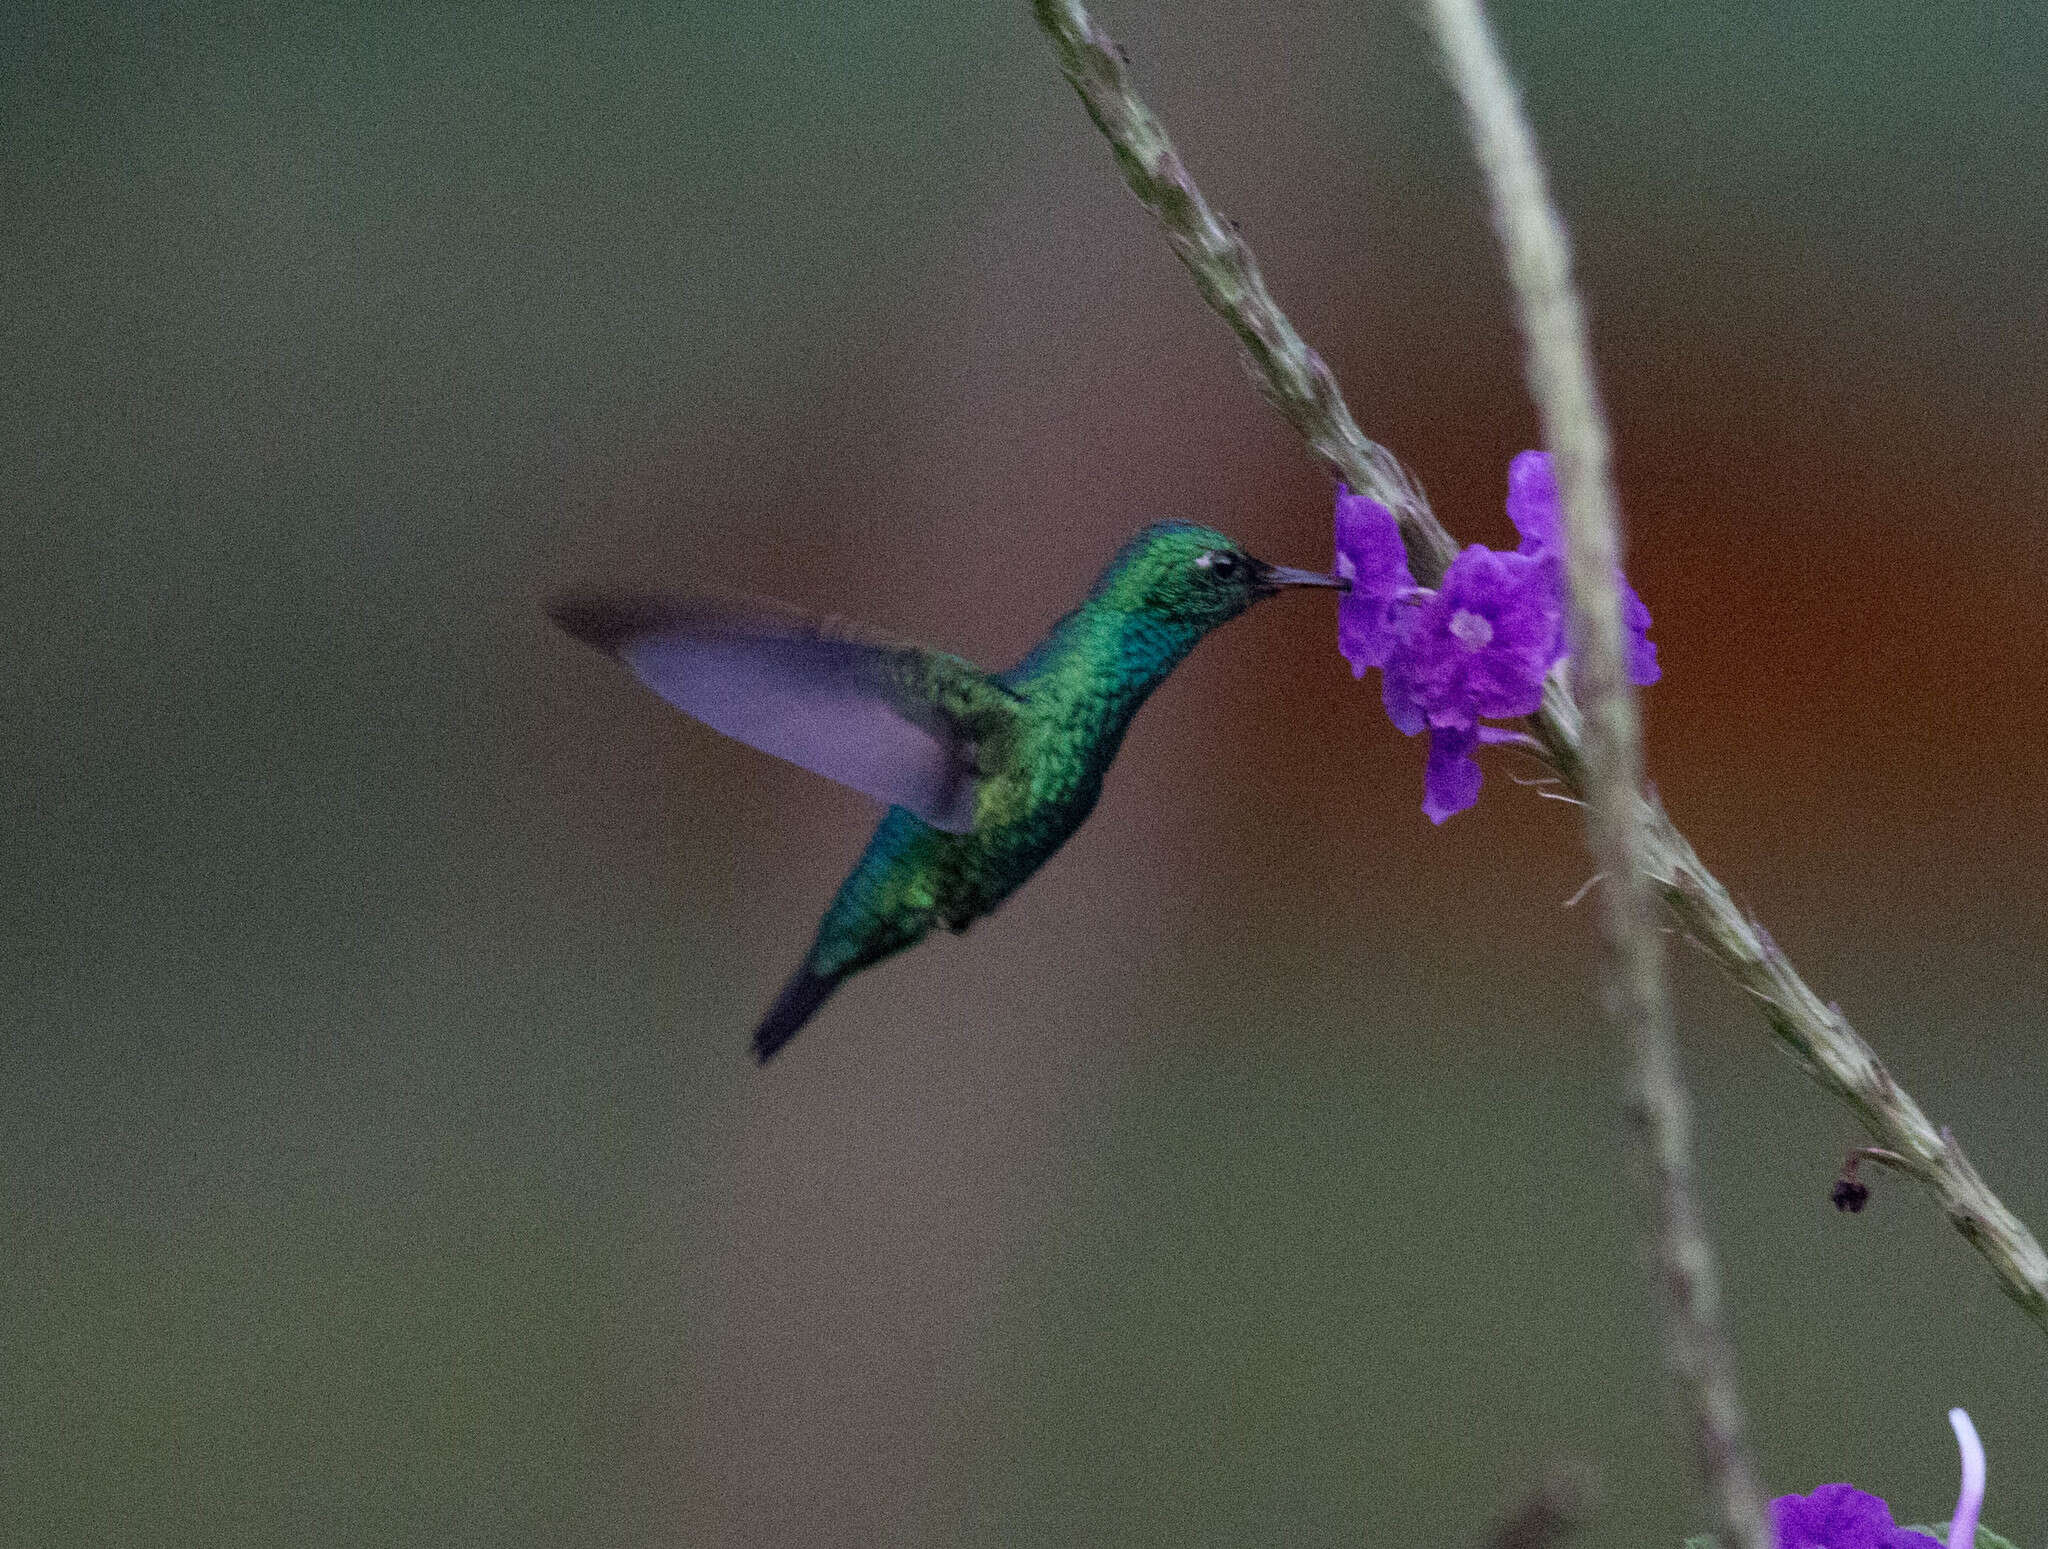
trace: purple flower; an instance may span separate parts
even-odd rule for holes
[[[1770,1503],[1777,1549],[1942,1549],[1941,1542],[1924,1531],[1895,1525],[1887,1502],[1847,1484],[1824,1484],[1807,1496],[1783,1495]],[[1962,1481],[1958,1502],[1947,1530],[1946,1549],[1974,1549],[1985,1486],[1985,1452],[1966,1411],[1954,1408],[1948,1413],[1962,1456]]]
[[[1527,451],[1518,454],[1510,463],[1507,512],[1521,539],[1517,552],[1535,557],[1547,557],[1562,566],[1561,502],[1547,452]],[[1652,621],[1648,608],[1626,579],[1617,571],[1617,581],[1620,588],[1630,681],[1639,687],[1655,683],[1662,677],[1655,647],[1646,637]]]
[[[1935,1540],[1925,1534],[1895,1525],[1886,1502],[1849,1484],[1824,1484],[1807,1496],[1785,1495],[1772,1501],[1771,1510],[1777,1549],[1940,1549]]]
[[[1541,705],[1543,677],[1561,653],[1561,613],[1551,570],[1543,561],[1473,545],[1462,552],[1445,573],[1442,588],[1404,611],[1383,676],[1383,697],[1391,720],[1408,735],[1429,727],[1470,729],[1480,717],[1511,717],[1530,714]]]
[[[1368,667],[1384,667],[1394,640],[1396,614],[1403,600],[1417,591],[1393,514],[1377,501],[1353,493],[1339,483],[1335,511],[1336,573],[1353,584],[1339,599],[1339,650],[1351,663],[1355,677],[1362,677]]]
[[[1430,731],[1423,811],[1436,823],[1475,804],[1483,777],[1473,754],[1480,743],[1511,739],[1483,720],[1523,716],[1540,708],[1545,676],[1565,652],[1558,495],[1544,453],[1518,455],[1510,468],[1508,508],[1522,541],[1514,554],[1471,545],[1453,561],[1435,592],[1415,585],[1394,517],[1386,507],[1339,484],[1335,510],[1336,571],[1352,585],[1339,604],[1339,648],[1359,678],[1370,666],[1383,669],[1383,702],[1395,725],[1410,736]],[[1623,580],[1624,621],[1629,634],[1630,676],[1639,686],[1658,679],[1655,647],[1648,642],[1649,611]]]

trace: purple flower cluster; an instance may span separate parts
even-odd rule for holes
[[[1822,1485],[1806,1496],[1779,1496],[1770,1504],[1777,1549],[1939,1549],[1938,1541],[1925,1533],[1895,1525],[1887,1502],[1846,1483]]]
[[[1424,813],[1436,824],[1476,803],[1483,777],[1473,754],[1480,743],[1509,740],[1514,734],[1482,722],[1528,715],[1541,706],[1543,679],[1565,652],[1564,576],[1558,492],[1544,452],[1518,454],[1510,466],[1507,510],[1522,540],[1511,554],[1472,544],[1451,563],[1438,590],[1422,589],[1413,579],[1393,516],[1383,505],[1339,485],[1335,514],[1336,571],[1352,585],[1339,606],[1339,648],[1360,678],[1369,666],[1382,669],[1383,702],[1394,724],[1410,736],[1429,730],[1431,742],[1425,778]],[[1640,687],[1660,677],[1648,610],[1624,578],[1621,582],[1631,680]]]
[[[1985,1451],[1967,1412],[1957,1407],[1948,1413],[1961,1456],[1962,1479],[1958,1500],[1947,1527],[1945,1543],[1925,1531],[1896,1525],[1886,1501],[1845,1483],[1824,1484],[1806,1496],[1782,1495],[1771,1502],[1772,1525],[1777,1549],[1975,1549],[1979,1542],[1980,1515],[1986,1487]],[[1983,1538],[1998,1541],[1987,1532]]]

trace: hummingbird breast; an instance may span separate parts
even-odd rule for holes
[[[959,932],[996,908],[1043,865],[1091,815],[1134,714],[1193,642],[1134,628],[1130,618],[1085,605],[1062,622],[1038,649],[997,681],[1022,703],[1000,741],[981,746],[974,826],[964,834],[936,830],[904,809],[892,807],[822,921],[812,961],[823,970],[842,973],[873,962],[919,939],[937,923]]]
[[[1131,720],[1145,696],[1109,678],[1072,678],[1019,685],[1028,706],[1008,747],[998,750],[980,786],[974,829],[954,837],[957,871],[942,916],[956,930],[996,907],[1060,848],[1091,815]]]

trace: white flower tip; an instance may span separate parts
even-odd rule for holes
[[[1974,1549],[1978,1521],[1985,1492],[1987,1471],[1985,1451],[1972,1421],[1964,1408],[1956,1407],[1949,1411],[1948,1417],[1956,1436],[1961,1458],[1962,1479],[1958,1502],[1950,1523],[1946,1549]]]

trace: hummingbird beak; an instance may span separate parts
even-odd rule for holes
[[[1330,588],[1348,592],[1351,588],[1351,582],[1338,576],[1279,565],[1264,565],[1258,582],[1263,589],[1276,590],[1285,587],[1317,587]]]

